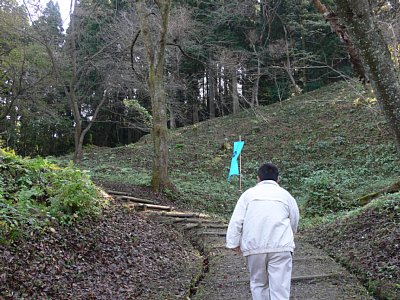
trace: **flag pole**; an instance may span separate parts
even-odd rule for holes
[[[243,191],[242,190],[242,178],[241,163],[241,152],[239,155],[239,192]],[[241,141],[241,135],[239,135],[239,141]]]

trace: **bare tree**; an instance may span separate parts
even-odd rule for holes
[[[182,98],[187,94],[189,85],[188,80],[188,76],[181,71],[181,65],[185,59],[186,59],[192,62],[196,60],[187,53],[188,44],[189,46],[197,34],[198,36],[198,30],[194,20],[192,18],[192,12],[186,5],[180,5],[173,8],[170,13],[171,15],[168,27],[168,46],[166,55],[166,67],[168,75],[168,84],[167,91],[169,95],[167,102],[169,112],[170,128],[175,128],[177,119],[184,122],[185,118],[182,113],[184,104]]]
[[[241,68],[243,64],[243,60],[240,52],[236,52],[223,48],[217,56],[216,54],[216,59],[221,66],[223,70],[219,76],[222,76],[225,84],[222,88],[227,95],[228,90],[231,97],[231,113],[235,114],[239,113],[240,109],[240,96],[238,90],[238,72]],[[224,104],[227,105],[226,101]]]
[[[88,73],[96,69],[96,59],[98,59],[100,53],[104,52],[111,44],[104,45],[95,53],[89,53],[88,51],[86,56],[81,55],[80,51],[84,51],[82,40],[84,33],[83,19],[89,16],[96,17],[84,9],[79,0],[71,0],[71,7],[74,10],[70,12],[70,24],[66,38],[65,43],[61,46],[49,40],[45,32],[39,30],[35,30],[35,34],[31,36],[45,48],[52,65],[52,71],[56,79],[66,98],[74,120],[74,141],[75,147],[73,160],[78,163],[83,159],[83,147],[84,139],[86,135],[95,122],[101,108],[109,95],[107,87],[100,91],[84,82]],[[107,78],[103,78],[105,83]]]
[[[70,17],[69,35],[67,37],[67,43],[65,48],[66,56],[70,64],[67,68],[69,69],[69,81],[65,82],[61,73],[63,69],[59,60],[55,57],[55,53],[48,47],[48,52],[52,60],[55,72],[60,83],[67,97],[74,119],[74,137],[75,149],[73,158],[75,162],[79,163],[83,157],[83,148],[84,138],[94,123],[102,106],[107,98],[107,90],[103,90],[102,95],[94,95],[100,100],[95,108],[91,107],[89,112],[82,107],[84,101],[88,102],[95,92],[93,88],[89,88],[86,93],[79,93],[79,86],[84,79],[84,75],[94,66],[93,62],[98,55],[106,49],[107,45],[89,57],[86,57],[85,61],[81,61],[79,58],[80,45],[79,47],[80,38],[83,33],[82,22],[85,12],[79,4],[78,0],[74,0],[74,10]]]
[[[255,29],[248,31],[247,38],[250,44],[251,49],[252,49],[257,62],[256,72],[255,76],[254,83],[252,90],[252,95],[251,106],[258,106],[259,104],[259,96],[258,94],[261,75],[261,54],[257,49],[256,45],[261,42],[261,36],[259,36]]]
[[[171,4],[171,0],[159,0],[155,2],[159,15],[154,11],[148,9],[144,0],[138,0],[136,6],[140,21],[140,27],[148,63],[148,76],[147,80],[152,106],[153,123],[152,134],[154,149],[152,181],[151,183],[153,190],[159,192],[173,187],[168,177],[168,152],[167,129],[167,118],[166,95],[164,84],[165,60],[165,51],[167,44],[167,34]],[[154,21],[158,26],[152,26]]]

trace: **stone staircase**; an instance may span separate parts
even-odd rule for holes
[[[177,210],[173,207],[158,205],[152,201],[133,197],[119,192],[109,191],[115,198],[126,201],[125,205],[129,208],[151,216],[156,219],[162,224],[170,224],[183,232],[199,250],[204,259],[202,272],[195,281],[191,294],[188,299],[197,300],[239,300],[252,299],[249,287],[249,276],[244,257],[240,254],[225,248],[225,239],[227,224],[221,219],[212,218],[204,214]],[[320,250],[303,240],[300,234],[296,239],[296,248],[293,261],[292,286],[290,299],[297,300],[369,300],[373,299],[353,275]]]

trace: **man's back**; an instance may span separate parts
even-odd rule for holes
[[[250,272],[250,284],[253,300],[263,299],[284,300],[289,300],[292,268],[292,253],[294,249],[294,236],[296,232],[299,219],[299,211],[295,199],[284,189],[279,186],[278,181],[279,172],[277,167],[270,163],[261,165],[257,173],[257,185],[243,193],[237,202],[228,226],[226,247],[237,251],[241,250],[246,258],[248,268]]]
[[[290,220],[291,214],[295,216],[297,207],[294,200],[288,192],[282,188],[274,181],[267,180],[259,183],[254,187],[244,192],[242,200],[246,208],[243,224],[243,228],[241,244],[242,252],[246,255],[257,253],[262,253],[286,251],[294,251],[293,231]],[[292,222],[297,224],[296,219]]]

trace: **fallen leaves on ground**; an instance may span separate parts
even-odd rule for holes
[[[187,240],[178,232],[171,227],[157,223],[136,213],[130,212],[121,205],[115,202],[99,217],[86,219],[72,226],[54,227],[41,234],[36,234],[27,239],[20,240],[11,245],[0,245],[0,299],[61,299],[169,299],[182,296],[187,290],[196,267],[198,257],[196,252]]]
[[[351,270],[357,274],[374,292],[381,299],[400,299],[400,212],[399,205],[392,204],[377,209],[372,207],[357,216],[339,220],[331,224],[312,229],[305,232],[308,240],[317,246],[325,250],[331,255],[344,264]]]

